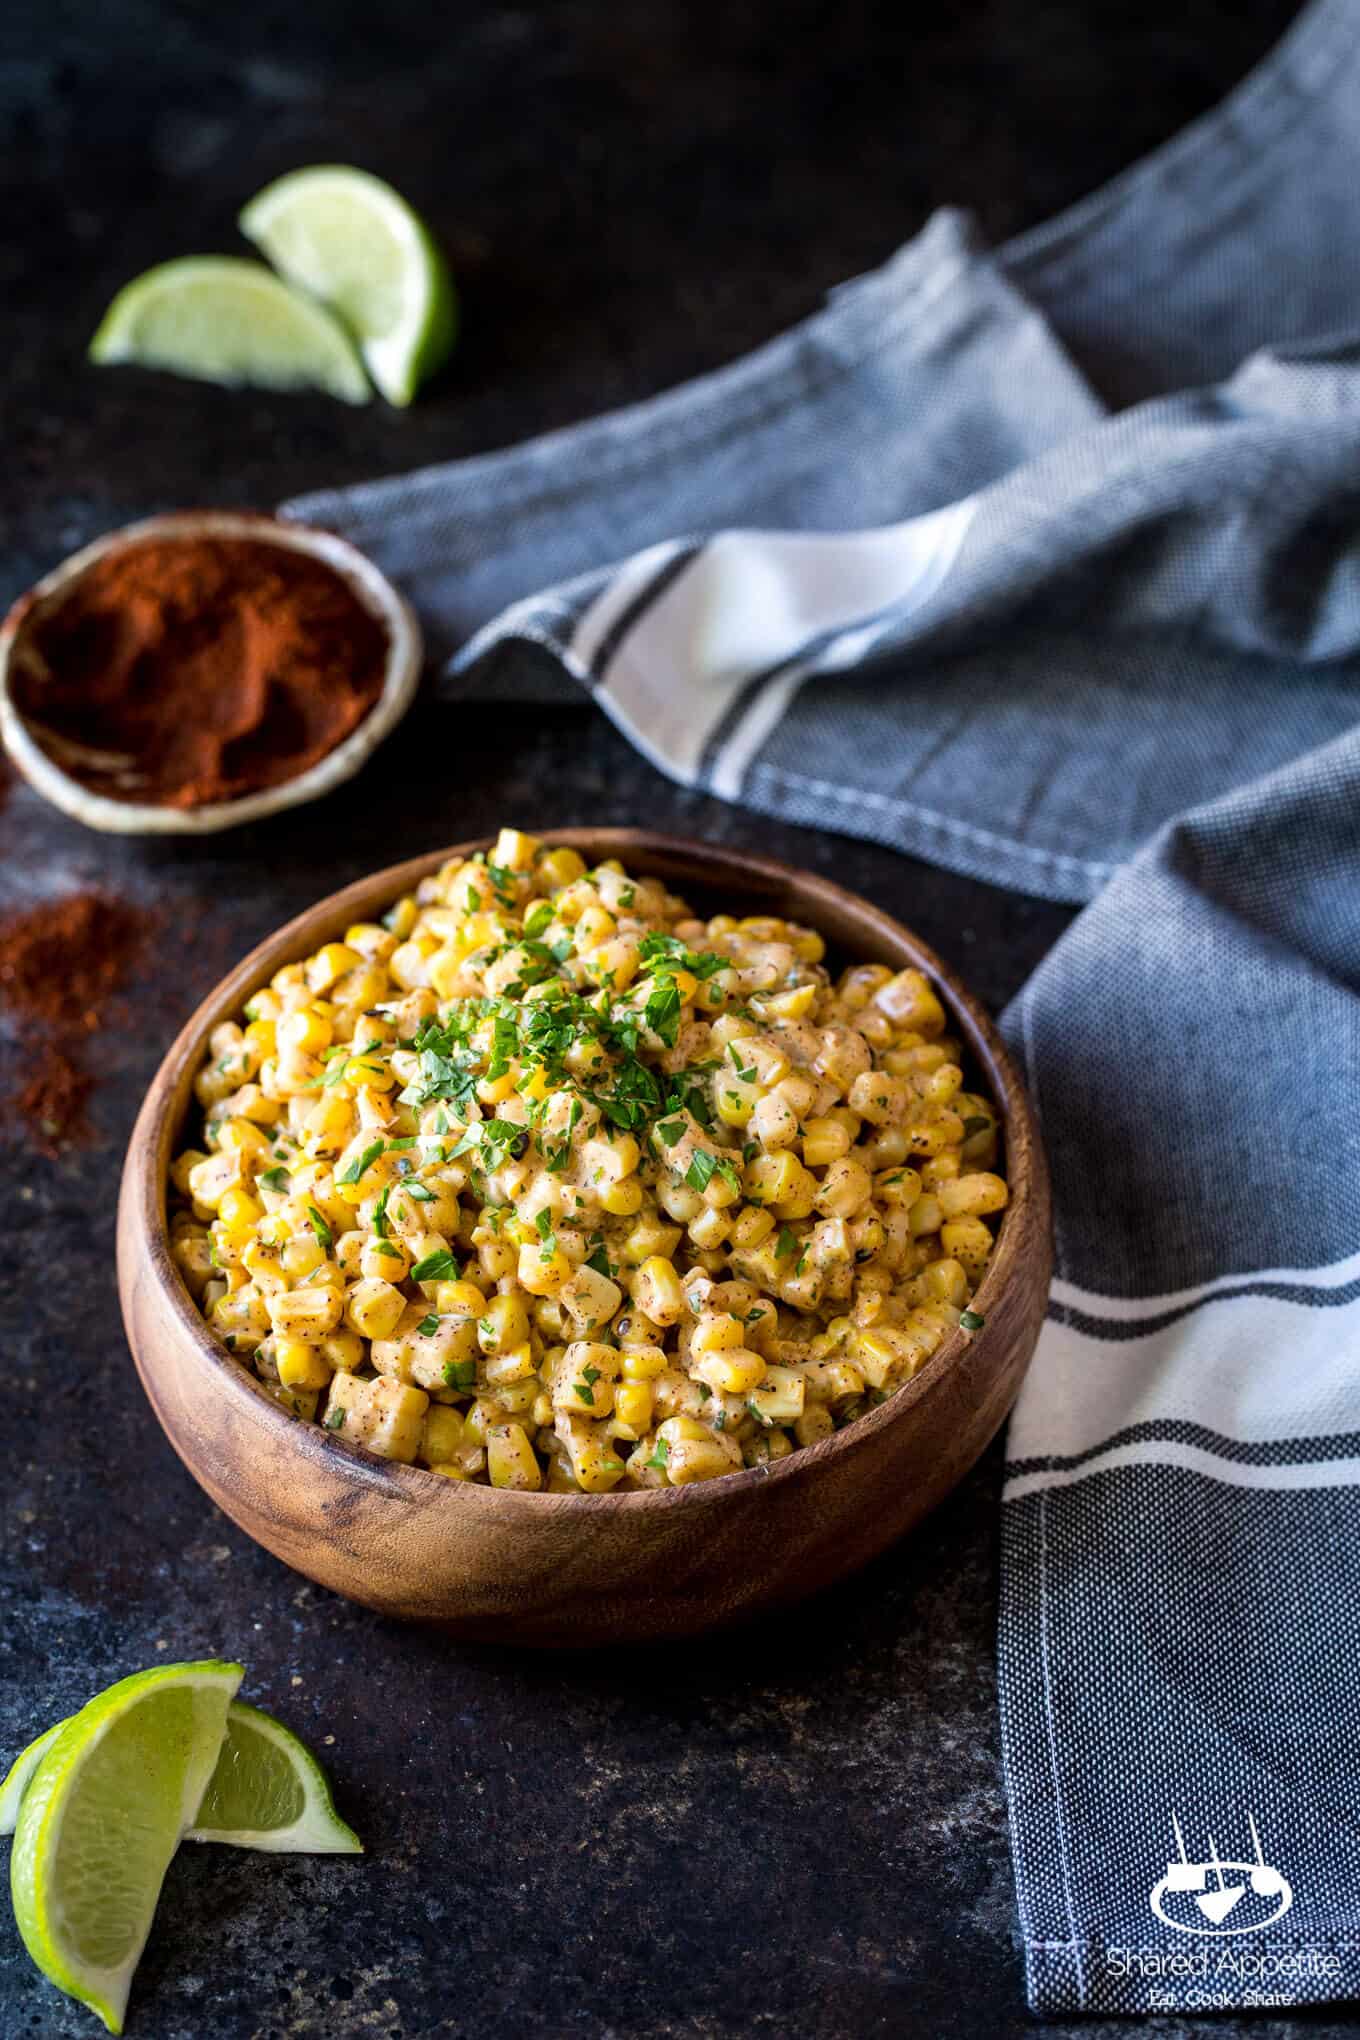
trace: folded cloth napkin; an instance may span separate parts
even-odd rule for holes
[[[883,841],[995,882],[1088,905],[1005,1018],[1045,1125],[1058,1195],[1058,1273],[1040,1346],[1011,1426],[1003,1516],[1000,1657],[1003,1743],[1030,2003],[1047,2015],[1277,2006],[1360,1994],[1360,1040],[1360,122],[1360,0],[1320,0],[1220,111],[1074,212],[994,255],[952,214],[757,357],[660,400],[500,455],[293,503],[291,511],[345,530],[407,584],[448,656],[447,691],[538,689],[544,648],[666,773],[751,807]]]

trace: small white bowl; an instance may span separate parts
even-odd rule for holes
[[[354,776],[407,710],[418,688],[424,644],[414,611],[383,573],[354,546],[330,533],[253,512],[184,511],[152,517],[105,535],[62,562],[14,604],[0,629],[0,741],[26,780],[54,805],[89,828],[119,834],[207,834],[246,823],[317,798]],[[249,539],[308,554],[330,566],[385,629],[389,646],[381,693],[368,715],[333,751],[294,778],[240,798],[189,808],[121,801],[93,791],[60,767],[34,737],[16,705],[10,685],[16,650],[28,629],[59,607],[81,576],[107,555],[149,540],[196,537]]]

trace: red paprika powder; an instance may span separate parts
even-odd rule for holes
[[[87,890],[0,917],[0,1013],[11,1023],[15,1066],[21,1079],[10,1100],[38,1146],[50,1154],[87,1136],[86,1107],[95,1081],[83,1064],[82,1043],[104,1023],[109,1003],[139,959],[151,927],[147,913],[118,899]]]
[[[50,732],[57,763],[92,789],[114,798],[188,808],[238,797],[293,778],[333,750],[369,713],[381,693],[389,642],[385,629],[335,571],[312,555],[259,539],[190,536],[151,539],[107,553],[78,580],[58,605],[33,626],[30,655],[15,678],[15,702],[41,743]]]

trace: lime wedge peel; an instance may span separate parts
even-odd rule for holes
[[[326,303],[356,338],[373,381],[388,402],[403,408],[448,356],[457,333],[457,299],[447,262],[422,220],[393,188],[370,173],[339,165],[319,165],[288,174],[261,190],[240,214],[239,227],[288,281]]]
[[[186,1840],[218,1843],[266,1852],[360,1854],[364,1847],[355,1833],[338,1817],[324,1772],[304,1744],[282,1724],[244,1703],[233,1701],[229,1710],[226,1736],[212,1778]]]
[[[211,1661],[153,1668],[125,1679],[91,1701],[62,1727],[39,1758],[22,1799],[11,1857],[11,1888],[17,1926],[33,1961],[60,1989],[90,2006],[114,2033],[120,2033],[131,1980],[148,1934],[166,1869],[201,1802],[222,1746],[229,1704],[244,1674],[239,1664]]]
[[[99,364],[132,363],[218,384],[285,388],[314,387],[352,404],[366,403],[372,393],[350,336],[323,306],[288,285],[261,264],[244,258],[196,256],[178,259],[150,269],[126,285],[113,300],[90,344],[90,359]]]
[[[41,1734],[19,1755],[0,1784],[0,1838],[13,1833],[17,1824],[21,1802],[39,1762],[69,1722],[69,1717]]]

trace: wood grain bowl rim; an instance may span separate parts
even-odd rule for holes
[[[423,635],[413,609],[389,579],[361,550],[335,533],[265,513],[228,510],[180,510],[146,518],[104,534],[58,564],[12,605],[0,628],[0,741],[30,785],[60,810],[86,826],[104,833],[135,835],[205,835],[251,822],[325,795],[353,777],[406,713],[417,692],[423,660]],[[61,767],[33,736],[14,699],[9,679],[17,643],[38,616],[51,612],[93,565],[109,555],[156,538],[182,539],[196,536],[248,539],[308,555],[331,568],[384,629],[388,643],[381,690],[371,709],[345,738],[310,767],[283,782],[236,798],[188,808],[116,799],[93,790]]]
[[[504,1490],[447,1478],[335,1440],[320,1425],[289,1416],[210,1332],[170,1255],[166,1191],[171,1153],[192,1104],[192,1079],[211,1028],[239,1012],[246,999],[281,966],[310,954],[320,941],[404,894],[449,860],[489,848],[495,838],[485,835],[388,866],[315,903],[256,945],[198,1006],[172,1044],[153,1079],[129,1144],[124,1194],[131,1197],[146,1262],[202,1372],[200,1392],[228,1395],[242,1419],[271,1428],[326,1475],[401,1499],[439,1495],[448,1509],[569,1513],[583,1520],[622,1509],[640,1514],[716,1507],[768,1481],[797,1480],[814,1465],[850,1457],[882,1431],[905,1422],[988,1331],[951,1333],[914,1377],[880,1405],[828,1437],[781,1459],[708,1481],[620,1494],[580,1495]],[[637,828],[543,828],[542,840],[579,849],[597,862],[610,855],[632,860],[638,873],[757,899],[764,893],[799,898],[799,917],[820,930],[817,905],[851,916],[900,961],[924,970],[939,989],[1003,1115],[1010,1200],[1002,1218],[995,1251],[972,1305],[987,1319],[1024,1247],[1042,1248],[1049,1228],[1047,1170],[1034,1110],[1005,1045],[985,1011],[927,944],[875,904],[823,877],[769,858]],[[155,1386],[134,1347],[134,1362],[148,1397],[159,1413]],[[124,1291],[133,1271],[122,1269]]]

